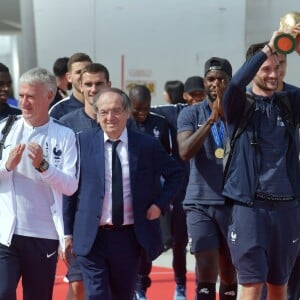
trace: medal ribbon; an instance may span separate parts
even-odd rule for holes
[[[224,148],[223,145],[223,143],[225,135],[225,127],[224,122],[220,120],[220,127],[219,132],[217,126],[215,123],[211,126],[211,130],[215,143],[218,149],[219,148]],[[211,114],[211,110],[207,102],[206,108],[206,112],[207,110],[208,114]]]
[[[217,148],[223,148],[223,142],[225,134],[225,127],[223,121],[220,121],[220,128],[218,132],[217,126],[214,122],[213,126],[212,124],[211,131],[213,135],[214,140],[216,144]]]

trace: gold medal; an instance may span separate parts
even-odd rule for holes
[[[217,148],[215,151],[215,157],[221,159],[224,157],[224,149],[222,148]]]

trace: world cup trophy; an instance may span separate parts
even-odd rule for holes
[[[300,56],[300,49],[298,48],[300,45],[300,35],[295,34],[291,33],[291,28],[298,23],[300,23],[300,13],[298,12],[290,12],[283,16],[280,20],[280,25],[279,29],[282,33],[277,36],[274,41],[274,46],[276,51],[283,54],[287,54],[291,53],[297,48],[297,52]]]

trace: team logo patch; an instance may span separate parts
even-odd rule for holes
[[[60,163],[61,162],[62,150],[58,148],[58,145],[56,145],[53,149],[54,158],[55,166],[58,166]]]
[[[235,243],[237,239],[237,232],[236,234],[235,230],[231,230],[230,233],[230,241],[233,243]]]
[[[160,136],[160,132],[158,128],[157,127],[156,125],[153,130],[153,133],[154,137],[159,139]]]

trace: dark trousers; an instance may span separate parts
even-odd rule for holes
[[[104,229],[100,227],[94,244],[90,252],[87,256],[77,256],[78,261],[82,272],[86,295],[86,300],[133,300],[137,274],[141,253],[141,248],[136,239],[133,226],[124,226],[117,229]]]
[[[288,295],[287,299],[290,300],[299,300],[300,298],[300,252],[298,256],[299,257],[297,257],[291,274],[288,283],[288,287],[287,291]],[[262,292],[261,300],[265,300],[267,297],[267,291],[266,284],[264,284]]]
[[[288,300],[299,300],[300,298],[300,252],[297,257],[291,274],[288,283]]]
[[[186,214],[183,209],[182,202],[175,202],[172,209],[171,216],[171,225],[173,240],[172,248],[173,254],[172,266],[173,266],[175,280],[176,284],[181,285],[186,285],[186,271],[187,273],[186,264],[186,249],[188,241],[187,229],[186,218]]]
[[[174,276],[176,284],[181,285],[186,285],[186,248],[188,240],[187,231],[186,219],[186,215],[184,211],[182,206],[182,202],[177,201],[179,202],[175,202],[171,211],[171,222],[172,244],[173,257],[172,261],[172,265],[174,272]],[[138,273],[137,280],[136,289],[146,291],[151,284],[150,271],[151,273],[152,263],[147,260],[145,253],[143,253]]]
[[[16,300],[16,290],[20,279],[22,276],[23,298],[25,300],[51,300],[52,296],[55,277],[58,253],[58,240],[53,240],[14,235],[10,246],[8,247],[0,244],[0,300]]]

